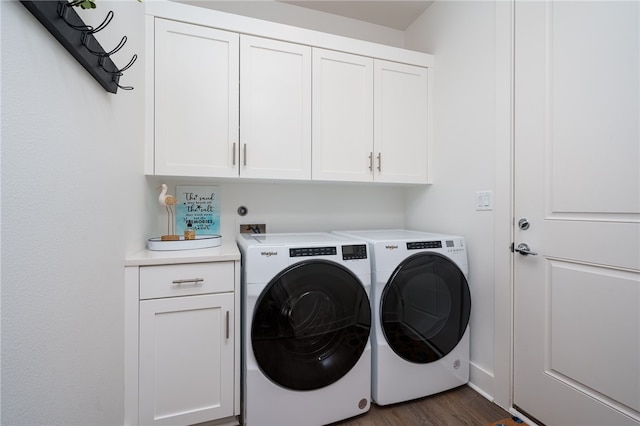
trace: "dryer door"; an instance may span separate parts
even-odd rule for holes
[[[436,253],[422,252],[406,258],[393,272],[383,291],[380,304],[382,330],[387,341],[394,352],[405,360],[415,363],[430,363],[447,355],[460,341],[468,325],[471,305],[469,288],[465,277],[461,270],[449,259]]]
[[[311,390],[321,388],[337,381],[350,371],[360,358],[367,344],[371,325],[371,312],[368,296],[360,280],[350,271],[337,263],[320,260],[310,260],[295,264],[284,270],[269,283],[256,302],[251,328],[251,342],[257,363],[264,374],[277,384],[293,390]]]

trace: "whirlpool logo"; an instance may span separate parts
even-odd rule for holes
[[[262,254],[260,255],[268,257],[274,256],[278,254],[278,252],[274,251],[265,251],[260,253]]]
[[[398,249],[398,245],[387,245],[384,247],[388,250],[393,250]]]

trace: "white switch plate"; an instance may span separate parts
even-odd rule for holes
[[[488,211],[493,210],[493,196],[492,191],[478,191],[475,193],[476,209],[478,211]]]

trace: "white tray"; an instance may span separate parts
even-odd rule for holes
[[[196,235],[195,240],[186,240],[182,237],[178,240],[170,240],[164,241],[159,237],[149,238],[147,241],[147,249],[154,251],[163,251],[180,250],[199,249],[220,246],[221,242],[221,235]]]

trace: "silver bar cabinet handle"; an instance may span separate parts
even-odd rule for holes
[[[196,284],[200,283],[204,281],[204,278],[192,278],[190,279],[183,279],[173,280],[172,283],[173,284],[177,285],[189,283]]]
[[[230,328],[229,319],[230,319],[229,316],[230,315],[229,311],[226,311],[226,339],[229,339]]]
[[[247,143],[243,144],[243,165],[246,166],[247,164],[247,146],[246,144]]]
[[[236,143],[233,143],[233,150],[232,165],[235,166],[236,162]]]
[[[381,154],[379,151],[377,158],[378,164],[377,169],[380,173],[381,171]]]

